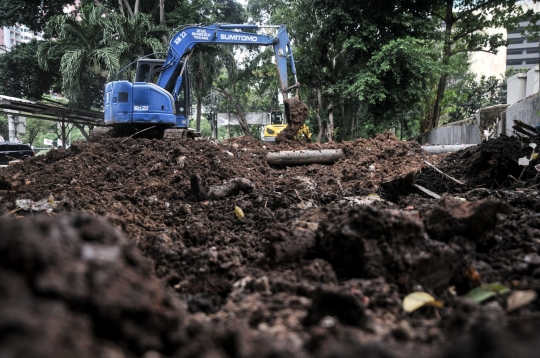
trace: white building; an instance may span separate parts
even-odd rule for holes
[[[23,25],[14,25],[16,26],[4,27],[0,28],[0,53],[4,52],[9,51],[14,47],[20,44],[29,42],[33,39],[42,40],[44,35],[41,33],[35,33],[27,27]]]

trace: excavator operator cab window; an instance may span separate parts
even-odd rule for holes
[[[150,74],[150,65],[148,64],[142,64],[139,68],[138,70],[136,82],[148,82]]]
[[[156,83],[159,77],[160,73],[160,71],[158,69],[162,67],[161,65],[155,65],[153,68],[152,73],[152,77],[151,81],[152,83]]]
[[[152,59],[142,59],[137,62],[137,67],[136,71],[135,82],[156,83],[160,73],[159,69],[162,67],[164,60]]]
[[[274,124],[283,124],[283,116],[281,112],[272,112],[271,115],[271,123]]]

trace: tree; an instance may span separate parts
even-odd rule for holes
[[[32,30],[38,32],[43,30],[47,21],[54,16],[63,14],[63,10],[65,6],[75,4],[75,1],[71,0],[0,0],[0,26],[12,26],[16,24],[24,24]]]
[[[487,77],[482,75],[479,79],[474,73],[469,73],[461,80],[449,85],[445,93],[445,98],[443,102],[443,112],[445,112],[441,118],[441,123],[444,119],[444,114],[446,114],[447,120],[442,123],[459,121],[473,116],[478,110],[482,108],[499,104],[506,104],[506,93],[507,79],[519,71],[510,68],[498,78],[494,76]]]
[[[411,110],[423,100],[430,90],[426,85],[426,79],[435,77],[440,71],[436,58],[436,54],[431,43],[409,37],[400,39],[392,40],[373,55],[359,74],[355,76],[355,81],[345,91],[356,95],[364,104],[364,109],[375,119],[387,119],[387,123],[395,124],[400,118],[401,114]]]
[[[91,105],[100,105],[102,98],[102,91],[106,82],[119,72],[122,65],[127,64],[150,49],[154,52],[160,52],[163,48],[159,38],[164,34],[164,29],[156,27],[145,14],[138,14],[130,18],[111,12],[104,7],[91,5],[82,8],[80,12],[52,17],[47,24],[46,30],[49,40],[40,43],[38,54],[39,63],[46,70],[49,66],[52,52],[60,50],[63,54],[60,65],[63,93],[70,101],[70,106],[87,108]],[[94,99],[88,102],[88,98]]]
[[[4,138],[6,141],[9,137],[9,132],[8,125],[7,116],[3,114],[0,114],[0,136]]]
[[[35,100],[41,99],[44,93],[48,93],[52,86],[58,83],[60,79],[60,75],[59,71],[61,54],[60,52],[51,52],[50,57],[50,65],[47,70],[42,69],[38,64],[36,53],[39,45],[35,39],[30,42],[21,44],[15,47],[11,51],[0,55],[0,93],[10,96]]]
[[[495,28],[514,28],[526,17],[532,15],[532,10],[525,12],[519,1],[513,0],[442,0],[434,3],[431,13],[433,17],[440,20],[443,24],[443,37],[442,66],[448,67],[452,56],[462,52],[471,52],[482,51],[492,53],[497,53],[499,47],[506,45],[503,33],[491,33],[484,30]],[[448,70],[440,75],[432,116],[428,125],[428,130],[438,126],[440,113],[448,78]]]
[[[38,119],[28,118],[26,124],[26,133],[19,136],[19,140],[20,139],[24,142],[28,143],[29,145],[33,145],[34,141],[39,135],[43,135],[48,132],[49,132],[51,128],[55,126],[54,122],[47,121]]]

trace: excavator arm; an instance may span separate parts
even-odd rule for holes
[[[214,24],[209,26],[195,25],[186,27],[175,34],[170,43],[166,60],[140,59],[137,63],[137,70],[135,81],[114,81],[106,84],[104,94],[104,123],[113,126],[117,132],[124,134],[152,128],[160,137],[164,130],[172,128],[183,129],[187,128],[189,123],[189,77],[185,68],[194,47],[199,44],[216,44],[273,46],[281,90],[283,94],[285,111],[288,121],[288,138],[294,137],[307,117],[308,111],[307,106],[299,101],[297,90],[295,98],[289,98],[288,91],[299,87],[294,59],[288,34],[284,26],[244,24]],[[273,28],[278,30],[275,36],[251,32],[247,30],[257,30],[264,28]],[[289,66],[295,83],[289,86]],[[158,72],[160,76],[154,81],[154,77]]]
[[[215,24],[207,26],[188,26],[177,33],[171,40],[167,56],[156,84],[170,92],[176,98],[181,87],[183,71],[181,67],[186,65],[187,61],[181,61],[185,56],[190,53],[197,44],[217,44],[273,46],[281,89],[286,99],[287,92],[299,86],[296,75],[296,69],[289,39],[285,26],[260,26],[252,24]],[[250,29],[254,30],[269,27],[278,29],[276,36],[266,35],[240,31]],[[288,79],[287,62],[289,62],[295,83],[291,86],[288,85]]]

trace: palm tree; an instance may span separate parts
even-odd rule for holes
[[[53,49],[61,49],[64,54],[61,60],[60,70],[62,77],[62,86],[64,95],[69,99],[72,106],[80,105],[80,100],[83,89],[80,83],[102,90],[105,83],[125,65],[144,53],[148,49],[157,52],[163,49],[160,39],[165,32],[164,28],[154,25],[148,15],[140,13],[128,18],[117,13],[110,11],[104,7],[91,5],[83,7],[78,13],[54,16],[46,25],[46,31],[52,39],[42,42],[38,52],[38,61],[42,67],[47,68],[49,56]]]

